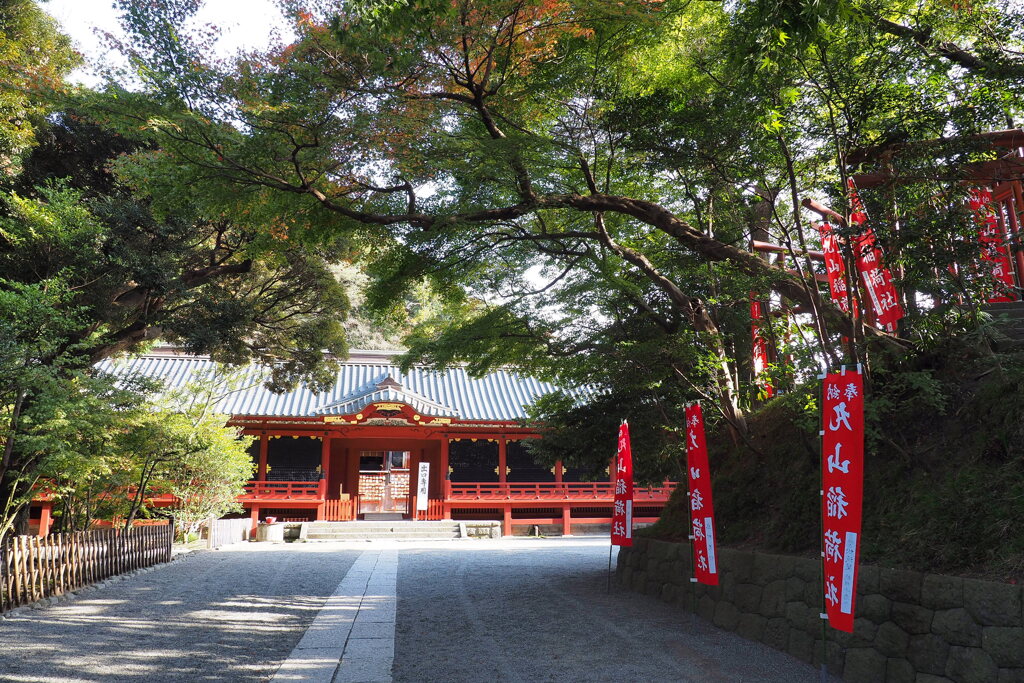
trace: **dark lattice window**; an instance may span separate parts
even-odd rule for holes
[[[319,468],[321,464],[322,445],[319,440],[308,437],[283,437],[276,439],[270,439],[268,445],[268,463],[270,470],[267,475],[267,481],[318,481],[320,476]]]
[[[452,469],[451,482],[497,482],[499,478],[497,473],[498,459],[498,443],[485,440],[472,441],[466,439],[459,441],[451,441],[449,447],[449,464]]]
[[[509,441],[507,444],[506,455],[509,472],[507,476],[507,482],[555,482],[555,477],[550,466],[545,466],[535,461],[533,454],[529,450],[523,441]]]
[[[258,466],[260,458],[260,439],[258,436],[250,445],[247,450],[248,453],[253,463]]]
[[[609,473],[602,467],[597,466],[591,467],[578,467],[566,465],[563,474],[563,482],[570,482],[608,481],[609,477]]]

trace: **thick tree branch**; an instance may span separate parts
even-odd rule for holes
[[[909,27],[886,19],[876,14],[868,14],[868,18],[878,27],[885,32],[898,37],[911,40],[925,50],[935,54],[974,73],[979,73],[987,76],[1024,78],[1024,63],[1011,61],[987,58],[967,50],[952,42],[935,39],[929,30]]]

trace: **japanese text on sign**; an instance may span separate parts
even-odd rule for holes
[[[864,423],[863,414],[863,382],[860,373],[847,372],[827,375],[824,380],[822,395],[822,548],[825,578],[823,587],[826,612],[830,625],[839,630],[853,632],[854,606],[860,544],[863,486]]]
[[[690,515],[692,527],[691,533],[693,544],[695,576],[698,582],[709,585],[718,585],[717,555],[711,481],[702,412],[699,403],[686,408],[687,447],[687,465],[689,476],[689,489]]]
[[[625,546],[632,546],[632,521],[633,483],[632,460],[628,424],[623,422],[619,429],[618,444],[614,474],[614,493],[611,538],[612,545]]]

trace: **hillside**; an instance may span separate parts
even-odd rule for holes
[[[995,353],[975,340],[957,340],[941,352],[919,357],[896,370],[873,373],[867,410],[863,563],[1016,582],[1024,577],[1024,353]],[[769,402],[750,419],[749,445],[735,448],[724,432],[708,435],[720,540],[724,545],[815,556],[819,548],[819,456],[816,384]],[[658,524],[644,533],[667,539],[685,538],[688,523],[682,488],[670,503]]]

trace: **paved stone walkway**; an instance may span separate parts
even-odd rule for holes
[[[272,679],[273,683],[302,680],[327,683],[384,682],[392,681],[391,672],[395,651],[395,627],[397,607],[396,586],[398,553],[394,551],[365,551],[350,569],[332,596],[328,598],[303,637]]]
[[[312,545],[240,544],[182,559],[48,608],[27,611],[0,623],[0,681],[43,683],[90,681],[121,682],[204,681],[267,681],[291,651],[363,549]]]
[[[324,683],[530,681],[772,681],[794,683],[818,681],[816,670],[788,656],[725,632],[655,599],[606,587],[607,539],[498,540],[267,545],[243,544],[198,555],[107,586],[60,605],[24,612],[0,623],[0,681],[41,683],[72,681],[320,681]]]
[[[614,682],[653,681],[818,683],[819,671],[787,655],[721,630],[669,604],[615,587],[607,593],[608,539],[572,539],[521,539],[412,548],[400,554],[398,588],[399,599],[394,680],[404,682],[439,681],[462,683],[486,681],[529,682]]]

